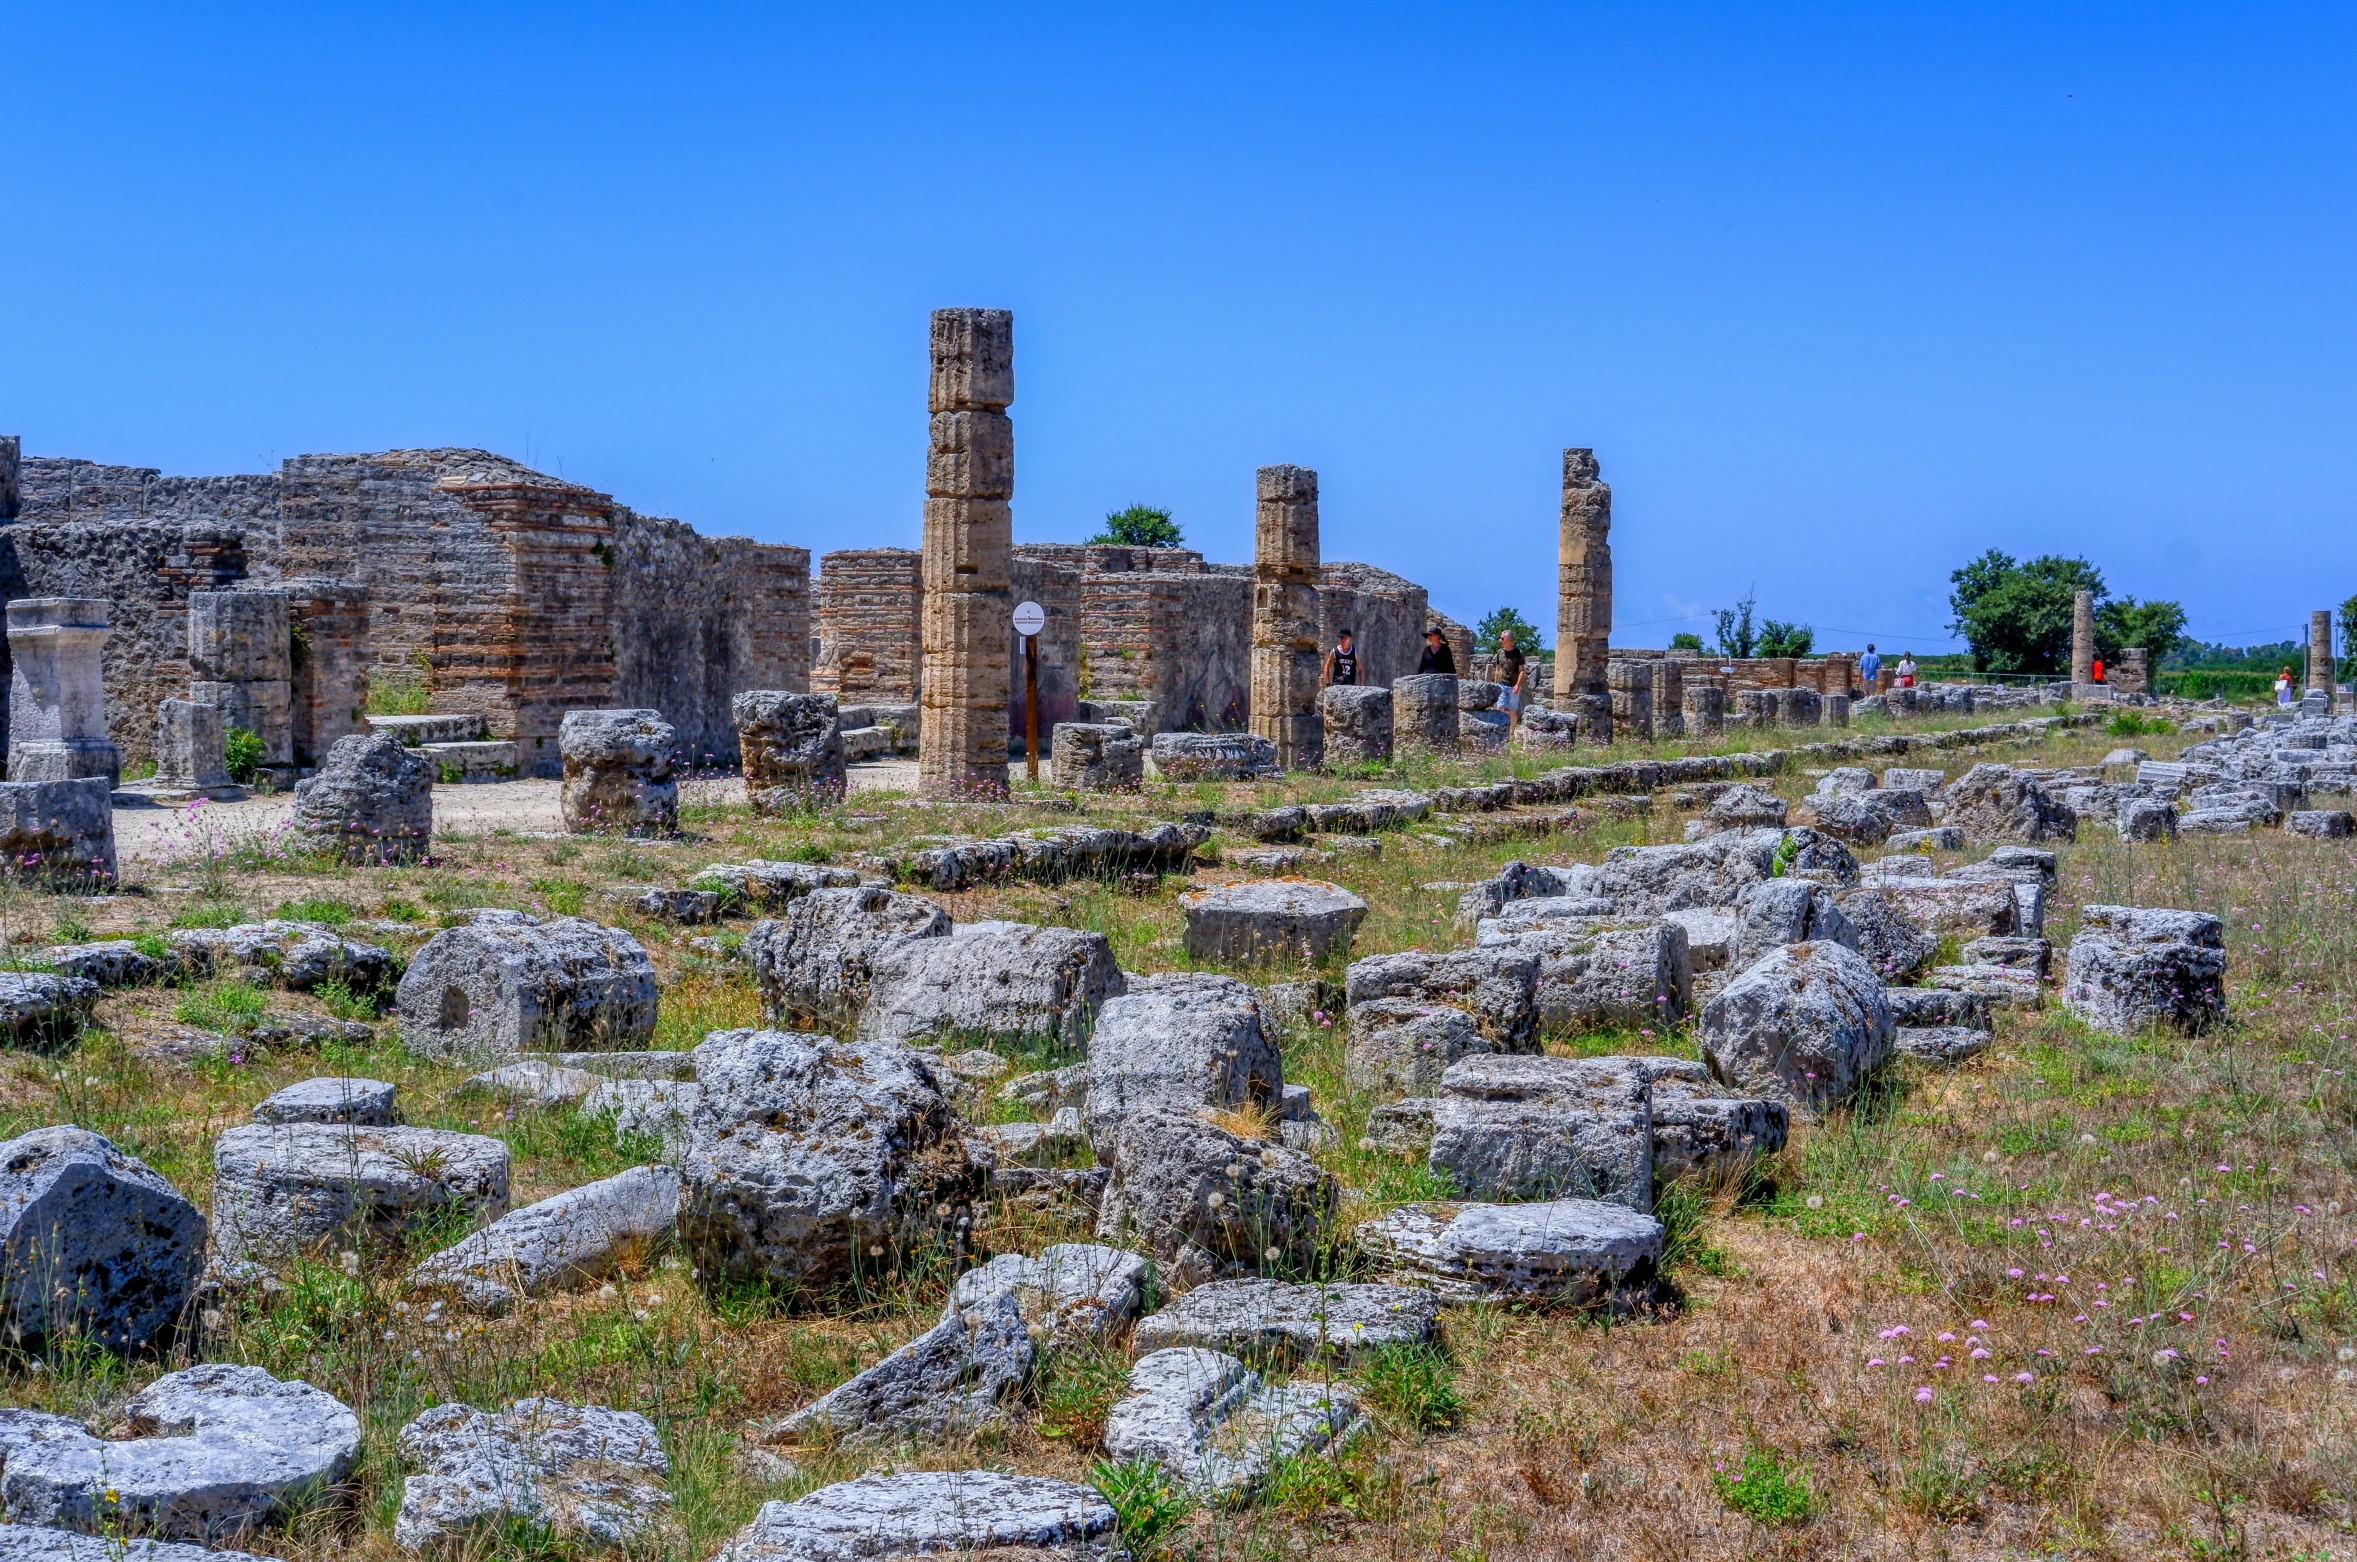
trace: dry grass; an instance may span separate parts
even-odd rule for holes
[[[2009,1015],[1987,1055],[1953,1072],[1901,1065],[1868,1097],[1810,1129],[1750,1186],[1675,1204],[1670,1301],[1618,1321],[1499,1306],[1452,1310],[1446,1338],[1460,1412],[1428,1422],[1398,1414],[1341,1456],[1293,1465],[1259,1503],[1187,1518],[1165,1542],[1171,1554],[1237,1558],[2356,1557],[2357,1110],[2350,1003],[2357,990],[2357,860],[2346,846],[2263,835],[2130,847],[2093,832],[2065,856],[2049,934],[2066,944],[2079,904],[2111,900],[2215,910],[2229,921],[2233,1023],[2209,1038],[2100,1038],[2057,1012]],[[734,1457],[747,1428],[807,1401],[931,1322],[948,1276],[921,1255],[815,1310],[752,1294],[707,1294],[660,1256],[612,1290],[545,1299],[501,1321],[427,1314],[397,1283],[412,1253],[366,1251],[300,1268],[283,1292],[220,1318],[206,1351],[309,1379],[363,1409],[369,1449],[353,1490],[260,1547],[291,1559],[395,1555],[388,1536],[401,1473],[392,1434],[426,1404],[545,1393],[635,1408],[655,1418],[676,1461],[674,1520],[638,1550],[649,1557],[708,1558],[759,1502],[864,1470],[986,1462],[1085,1479],[1105,1389],[1102,1361],[1053,1365],[1039,1392],[1055,1408],[964,1448],[801,1454],[802,1475],[779,1485]],[[0,891],[0,927],[22,946],[73,932],[159,931],[176,914],[246,915],[325,895],[367,918],[502,904],[619,919],[598,892],[616,882],[682,882],[706,862],[753,855],[842,860],[876,843],[947,830],[983,832],[1074,817],[1024,805],[946,810],[862,799],[863,815],[774,823],[703,808],[687,845],[461,840],[436,868],[350,871],[257,861],[208,882],[217,893],[73,901]],[[203,1201],[212,1139],[279,1084],[327,1070],[396,1080],[411,1120],[497,1134],[514,1148],[517,1202],[611,1172],[641,1152],[566,1114],[517,1113],[459,1091],[459,1072],[410,1060],[392,1039],[190,1068],[143,1055],[186,994],[148,990],[108,998],[99,1029],[66,1054],[0,1057],[0,1135],[62,1120],[101,1129]],[[1317,866],[1370,901],[1359,953],[1450,943],[1455,891],[1420,886],[1481,878],[1507,860],[1591,860],[1609,845],[1678,836],[1666,795],[1656,812],[1541,841],[1455,849],[1392,833],[1380,853]],[[1181,966],[1174,882],[1003,886],[944,898],[959,917],[999,915],[1103,930],[1131,970]],[[1322,1157],[1350,1189],[1345,1222],[1436,1191],[1426,1173],[1355,1148],[1368,1103],[1342,1091],[1336,1030],[1315,1020],[1285,1038],[1288,1079],[1307,1080],[1341,1140]],[[663,1045],[759,1019],[738,968],[693,951],[683,930],[635,924],[664,977]],[[0,1401],[98,1416],[171,1362],[126,1362],[71,1349],[5,1366]],[[1267,801],[1266,790],[1194,787],[1088,809],[1091,821]],[[1071,1220],[1006,1208],[979,1235],[1000,1251],[1085,1235]],[[1558,1050],[1691,1049],[1685,1033],[1555,1038]],[[2097,757],[2118,740],[2082,733],[2003,756],[2055,764]],[[503,1536],[480,1555],[542,1555],[533,1537]],[[1306,799],[1348,788],[1312,779],[1287,788]]]

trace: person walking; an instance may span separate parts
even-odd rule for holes
[[[1505,687],[1498,706],[1508,714],[1510,734],[1519,720],[1519,714],[1523,707],[1523,688],[1526,664],[1526,657],[1516,644],[1511,629],[1501,629],[1498,639],[1497,668],[1499,682]]]
[[[1417,669],[1418,675],[1441,674],[1456,676],[1457,671],[1452,652],[1439,625],[1430,625],[1425,632],[1425,644]]]
[[[1877,693],[1876,683],[1881,667],[1881,659],[1874,645],[1870,642],[1858,663],[1858,671],[1864,695]]]
[[[1911,688],[1915,686],[1916,666],[1910,654],[1902,652],[1896,671],[1897,677],[1896,682],[1898,687]]]
[[[2280,671],[2276,685],[2276,701],[2279,706],[2287,708],[2295,703],[2293,694],[2294,680],[2293,670],[2287,665]]]
[[[1355,685],[1359,680],[1359,660],[1356,654],[1353,631],[1345,629],[1339,633],[1336,646],[1328,655],[1322,669],[1322,686]]]
[[[2106,682],[2103,659],[2098,655],[2092,658],[2091,667],[2091,681],[2098,684]]]

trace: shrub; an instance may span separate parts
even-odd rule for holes
[[[1105,530],[1087,541],[1091,544],[1107,544],[1140,547],[1180,547],[1184,538],[1168,509],[1133,503],[1124,509],[1107,513]]]
[[[1723,1500],[1730,1509],[1763,1524],[1799,1524],[1807,1521],[1815,1511],[1816,1499],[1809,1486],[1805,1469],[1798,1461],[1788,1465],[1771,1450],[1755,1446],[1744,1452],[1737,1472],[1731,1475],[1723,1468],[1714,1470],[1713,1479]]]
[[[226,731],[224,743],[226,767],[232,780],[241,785],[250,784],[255,780],[266,755],[266,748],[259,734],[241,727],[231,727]]]
[[[1125,1544],[1141,1558],[1154,1550],[1159,1542],[1195,1505],[1181,1487],[1155,1462],[1142,1458],[1118,1463],[1101,1459],[1089,1467],[1089,1481],[1116,1512]]]

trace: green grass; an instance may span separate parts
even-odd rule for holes
[[[349,924],[357,914],[355,908],[345,900],[333,896],[312,895],[280,903],[271,916],[286,920],[313,922],[339,927]]]
[[[1798,1461],[1788,1462],[1769,1449],[1755,1446],[1744,1451],[1736,1470],[1714,1469],[1714,1482],[1726,1507],[1765,1525],[1787,1525],[1805,1523],[1814,1513],[1818,1502],[1811,1489],[1805,1466]]]
[[[1440,1346],[1413,1343],[1381,1345],[1367,1352],[1356,1373],[1364,1403],[1391,1426],[1419,1433],[1456,1426],[1465,1412],[1465,1403],[1458,1387],[1455,1369]]]
[[[261,1021],[269,1005],[269,992],[242,977],[218,978],[186,993],[174,1006],[174,1017],[182,1023],[196,1028],[240,1035]]]

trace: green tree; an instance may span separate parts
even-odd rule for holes
[[[1543,650],[1540,632],[1512,606],[1502,606],[1481,619],[1476,627],[1475,650],[1487,654],[1497,650],[1500,631],[1511,631],[1519,648],[1527,655],[1535,656]]]
[[[1107,513],[1105,531],[1088,539],[1088,543],[1143,547],[1177,547],[1183,545],[1183,537],[1169,510],[1140,504],[1134,504],[1120,510]]]
[[[1702,652],[1706,649],[1700,636],[1691,632],[1678,632],[1671,637],[1669,649]]]
[[[1786,623],[1770,619],[1763,622],[1758,638],[1758,654],[1763,657],[1801,657],[1809,655],[1813,648],[1813,630],[1805,626]]]
[[[2112,658],[2121,647],[2143,647],[2156,667],[2184,642],[2185,611],[2178,602],[2158,600],[2140,602],[2131,595],[2102,603],[2096,611],[2096,639],[2100,654]]]
[[[1748,592],[1733,609],[1722,609],[1715,612],[1717,644],[1720,655],[1732,659],[1748,659],[1754,655],[1757,639],[1753,621],[1756,593]]]
[[[2099,572],[2085,560],[2048,555],[2018,563],[1997,549],[1992,549],[1952,574],[1951,609],[1956,614],[1950,629],[1970,644],[1976,671],[2003,673],[2051,673],[2065,670],[2071,640],[2074,598],[2079,589],[2092,592],[2099,610],[2108,595]]]
[[[2340,634],[2340,681],[2350,681],[2357,678],[2357,596],[2353,596],[2342,603],[2337,614]]]

